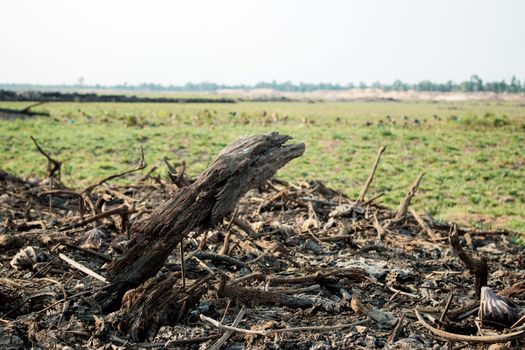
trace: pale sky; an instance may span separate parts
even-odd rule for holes
[[[438,82],[467,80],[474,73],[486,80],[509,80],[514,73],[521,80],[525,80],[525,1],[495,0],[399,0],[348,1],[250,0],[127,1],[113,0],[68,1],[48,0],[1,0],[0,5],[0,83],[74,84],[82,76],[87,84],[151,83],[172,84],[207,81],[230,84],[270,81],[353,83],[378,81],[389,83],[398,78],[411,83],[427,79]]]

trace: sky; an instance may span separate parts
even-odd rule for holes
[[[411,83],[427,79],[437,82],[468,80],[473,73],[487,81],[510,80],[513,74],[525,81],[525,1],[497,0],[369,0],[365,1],[309,0],[254,1],[250,0],[193,0],[189,1],[77,0],[6,0],[0,2],[0,83],[75,84],[83,76],[85,84],[129,84],[152,83],[181,85],[187,82],[207,81],[225,84],[253,84],[261,81],[328,82],[341,84],[378,81],[390,83],[397,79]]]

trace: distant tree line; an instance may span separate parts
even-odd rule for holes
[[[223,89],[251,89],[256,88],[272,89],[283,92],[309,92],[319,90],[326,90],[337,91],[358,88],[362,89],[371,88],[380,89],[384,91],[404,91],[413,90],[417,91],[454,92],[480,92],[513,93],[525,92],[525,80],[523,83],[513,75],[509,83],[504,80],[489,82],[485,82],[477,75],[472,75],[469,80],[458,83],[451,81],[444,83],[436,83],[429,80],[425,80],[414,84],[407,83],[397,80],[390,84],[375,82],[368,85],[362,82],[357,85],[352,83],[344,84],[320,83],[301,83],[295,84],[289,81],[280,83],[275,81],[269,82],[260,82],[254,85],[241,84],[237,85],[228,85],[209,82],[192,83],[190,82],[183,85],[165,85],[149,83],[134,85],[122,84],[109,86],[101,85],[85,85],[81,83],[74,85],[44,85],[22,84],[0,84],[0,89],[17,90],[76,90],[80,89],[97,90],[149,91],[168,92],[212,92]]]

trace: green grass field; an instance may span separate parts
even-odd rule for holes
[[[58,159],[65,161],[63,175],[66,185],[77,188],[108,175],[131,167],[139,158],[138,147],[143,145],[147,162],[151,165],[167,156],[174,162],[187,161],[189,175],[195,175],[207,166],[220,149],[240,135],[276,131],[292,135],[296,141],[305,142],[307,148],[303,157],[294,161],[278,174],[283,179],[319,179],[353,197],[357,196],[368,175],[380,144],[388,146],[368,195],[386,191],[383,203],[394,208],[419,173],[426,172],[420,191],[413,202],[418,211],[426,210],[435,216],[488,229],[505,228],[525,233],[525,105],[517,103],[458,102],[450,103],[410,102],[301,103],[297,102],[228,104],[143,104],[49,103],[36,109],[49,111],[52,116],[21,120],[0,120],[0,168],[19,176],[45,175],[45,160],[36,150],[31,140],[31,134]],[[0,103],[1,107],[24,107],[27,103]]]

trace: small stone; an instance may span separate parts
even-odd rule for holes
[[[491,278],[496,279],[501,279],[501,278],[505,277],[506,273],[506,272],[502,270],[498,270],[496,271],[491,274]]]
[[[309,239],[305,241],[304,248],[308,250],[309,250],[315,254],[322,254],[322,248],[312,240]]]
[[[365,342],[367,347],[371,349],[374,348],[376,348],[376,337],[369,335],[368,334],[365,338]]]
[[[367,328],[368,327],[358,325],[356,326],[355,327],[358,333],[362,334],[366,332]]]

